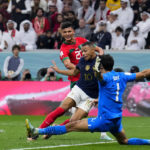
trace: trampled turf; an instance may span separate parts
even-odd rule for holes
[[[0,116],[0,150],[12,150],[10,149],[22,150],[31,149],[46,150],[51,149],[60,150],[149,150],[150,146],[122,146],[115,142],[111,143],[104,143],[106,142],[99,139],[100,135],[99,133],[70,133],[65,135],[53,136],[48,140],[43,140],[42,137],[35,141],[30,142],[26,140],[25,119],[29,118],[31,122],[34,126],[38,127],[41,122],[43,121],[44,117],[45,116]],[[129,138],[132,137],[136,137],[141,138],[150,139],[150,117],[139,117],[137,118],[123,118],[123,125],[125,129],[126,133]],[[66,117],[62,117],[55,122],[59,123],[68,118]]]

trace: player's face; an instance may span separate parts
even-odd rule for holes
[[[62,29],[61,33],[63,38],[65,38],[65,41],[70,42],[72,41],[75,33],[74,34],[74,29],[71,27],[67,27],[69,28]]]
[[[94,48],[91,48],[91,47],[87,45],[82,47],[82,52],[83,56],[86,61],[91,59],[96,55],[95,52]]]

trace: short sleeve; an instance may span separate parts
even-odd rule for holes
[[[60,50],[60,59],[62,62],[67,59],[69,59],[69,51],[68,51],[61,47]]]
[[[124,77],[127,83],[129,81],[134,81],[136,78],[136,73],[132,73],[126,72],[122,74],[124,74]]]

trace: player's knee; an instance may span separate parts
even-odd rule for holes
[[[118,143],[121,145],[126,145],[128,143],[128,139],[121,139],[123,140],[118,140]]]
[[[75,122],[68,122],[70,123],[66,124],[66,128],[68,132],[73,131],[74,131],[78,121],[73,121]]]

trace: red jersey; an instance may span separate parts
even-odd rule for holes
[[[62,61],[62,62],[67,59],[70,59],[71,63],[74,63],[72,64],[77,65],[82,55],[81,49],[81,45],[86,42],[88,41],[84,38],[80,37],[76,37],[75,39],[75,43],[70,44],[70,43],[65,42],[61,45],[60,52],[60,58]],[[72,81],[73,82],[79,80],[80,74],[76,75],[78,76],[68,76],[68,80]]]

